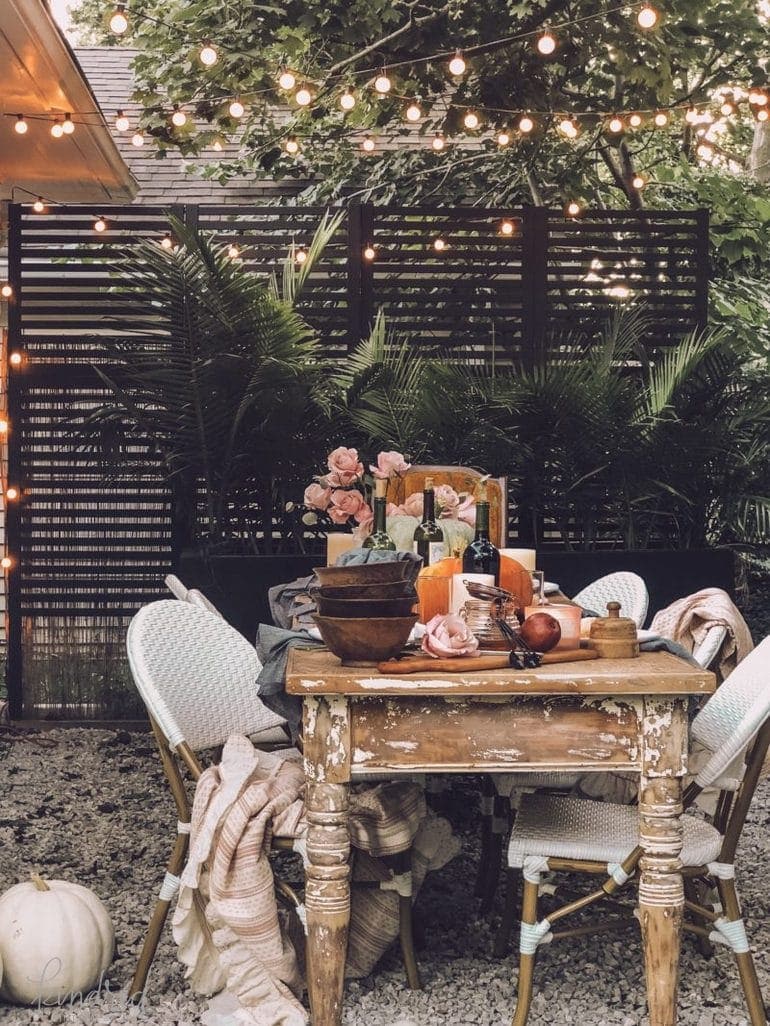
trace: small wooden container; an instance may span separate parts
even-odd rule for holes
[[[619,659],[637,657],[640,652],[636,624],[632,619],[620,616],[621,605],[616,601],[607,602],[608,617],[596,618],[591,626],[588,647],[596,650],[601,658],[614,658]]]

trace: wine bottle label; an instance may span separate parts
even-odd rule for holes
[[[430,566],[443,559],[445,555],[445,543],[442,541],[438,542],[428,542],[428,549],[426,566]],[[420,555],[420,550],[418,541],[413,541],[413,550],[416,554]]]

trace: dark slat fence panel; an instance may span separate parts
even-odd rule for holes
[[[39,216],[26,207],[11,207],[8,274],[16,293],[9,317],[9,351],[24,350],[22,370],[9,369],[9,475],[24,488],[24,501],[7,515],[8,544],[16,563],[9,577],[8,685],[13,716],[114,719],[139,712],[123,656],[125,627],[140,604],[164,593],[162,580],[180,536],[169,493],[153,469],[140,483],[106,481],[97,461],[71,444],[66,419],[97,404],[106,392],[92,365],[109,361],[110,348],[131,328],[132,306],[115,291],[117,261],[141,239],[160,240],[169,228],[169,212],[239,246],[244,266],[261,274],[277,273],[292,246],[307,246],[324,209],[319,207],[213,206],[191,207],[55,208]],[[709,222],[705,212],[593,211],[573,220],[538,207],[509,210],[384,207],[353,203],[306,287],[301,309],[318,330],[328,357],[340,358],[367,333],[377,309],[384,308],[391,327],[408,336],[415,347],[442,348],[450,358],[530,364],[550,351],[570,352],[557,336],[579,323],[592,323],[622,300],[642,300],[654,316],[653,351],[706,320]],[[519,496],[511,496],[510,540],[525,538],[526,511]],[[93,231],[99,214],[107,220],[107,232]],[[374,260],[363,254],[372,245]]]

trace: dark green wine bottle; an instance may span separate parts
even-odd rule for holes
[[[362,548],[396,551],[396,545],[387,533],[386,526],[386,496],[388,483],[386,479],[376,479],[375,484],[375,496],[373,502],[374,521],[372,533],[362,542]]]
[[[428,567],[445,557],[445,546],[443,534],[435,519],[435,495],[432,477],[427,477],[424,484],[423,497],[423,514],[422,521],[415,530],[413,538],[413,549],[423,559],[423,567]]]
[[[476,523],[474,540],[464,550],[462,561],[462,572],[468,573],[493,574],[495,586],[499,584],[500,564],[499,551],[489,538],[489,513],[490,509],[486,485],[483,483],[477,486],[476,500]]]

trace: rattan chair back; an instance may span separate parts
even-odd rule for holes
[[[649,601],[648,591],[644,580],[637,574],[627,571],[620,571],[609,574],[594,581],[572,597],[574,603],[601,616],[606,615],[607,602],[616,601],[621,604],[621,615],[632,618],[638,627],[642,627],[646,619]]]

